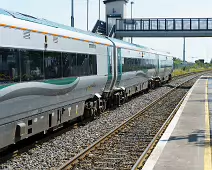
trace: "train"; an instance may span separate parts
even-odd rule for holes
[[[167,52],[161,52],[145,46],[130,43],[117,39],[78,29],[51,21],[18,12],[10,11],[4,9],[0,9],[0,150],[39,133],[47,133],[62,126],[65,123],[78,119],[80,120],[86,117],[94,117],[108,108],[113,107],[118,107],[134,94],[159,86],[160,84],[171,80],[173,68],[173,56]]]

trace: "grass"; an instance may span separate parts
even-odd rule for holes
[[[172,75],[173,77],[182,75],[190,73],[195,73],[203,71],[212,70],[212,68],[208,68],[200,67],[198,68],[187,68],[183,70],[184,69],[177,69],[173,71]]]

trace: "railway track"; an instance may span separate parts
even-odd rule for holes
[[[177,112],[181,105],[187,93],[186,93],[172,112],[167,119],[163,124],[159,131],[158,131],[154,137],[148,145],[147,147],[139,158],[134,165],[131,170],[138,170],[142,169],[145,163],[149,157],[155,147],[168,126],[174,116]]]
[[[67,162],[59,168],[60,170],[65,169],[71,169],[75,170],[84,169],[82,170],[91,169],[95,170],[99,169],[104,170],[116,169],[127,170],[132,168],[142,153],[143,155],[142,159],[146,158],[149,153],[150,149],[153,145],[151,140],[157,141],[158,138],[165,126],[164,123],[165,121],[167,125],[174,113],[173,110],[177,110],[176,105],[178,108],[180,102],[190,88],[194,83],[197,77],[196,76],[174,88],[152,103],[128,119],[116,128],[108,133],[103,137],[94,143]],[[139,165],[143,165],[143,163],[139,163]]]
[[[105,134],[109,130],[103,130],[101,134],[99,131],[97,136],[92,136],[91,134],[87,134],[89,139],[82,139],[81,133],[79,136],[79,140],[81,144],[74,144],[78,146],[77,147],[77,148],[72,144],[76,142],[76,137],[70,138],[72,137],[67,137],[70,139],[65,139],[64,136],[68,135],[70,136],[69,130],[70,131],[74,131],[72,135],[80,132],[76,129],[80,129],[87,123],[83,122],[68,127],[57,132],[44,137],[44,139],[33,138],[35,139],[33,140],[38,142],[36,142],[22,143],[21,145],[26,147],[21,147],[15,148],[9,152],[9,155],[3,156],[1,153],[0,160],[0,170],[1,168],[1,164],[4,168],[8,165],[15,169],[33,169],[33,167],[36,169],[47,169],[51,167],[57,167],[61,165],[64,161],[64,160],[67,161],[67,159],[74,156],[82,150],[84,149],[90,144],[97,140]],[[62,146],[63,151],[60,152],[56,151],[56,153],[44,153],[49,151],[53,148],[58,146],[51,144],[53,140],[54,142],[52,143],[61,143],[61,138],[63,138],[63,142],[64,141],[68,140],[69,141],[68,145],[64,142],[67,148],[68,149],[64,149]],[[41,155],[39,154],[44,155],[41,157],[46,157],[46,160],[41,161],[43,162],[42,164],[39,160],[38,158],[31,157],[34,155]],[[187,77],[189,76],[194,77],[190,74],[188,75],[181,76],[177,78],[176,78],[171,81],[172,82],[178,79],[183,79],[183,77]],[[43,147],[47,147],[46,151],[42,151],[43,150],[42,148],[40,152],[39,150]],[[116,126],[120,123],[117,121],[116,125],[111,126],[114,127]],[[124,107],[126,107],[126,105],[130,105],[131,102],[128,103],[130,104],[126,103]],[[102,128],[105,129],[113,129],[110,127],[106,127],[108,128]],[[53,157],[49,158],[49,155],[54,155]],[[148,92],[147,96],[151,95],[152,91],[150,94]],[[65,134],[61,137],[59,136],[64,133]],[[70,151],[71,149],[72,153],[66,153]],[[153,92],[155,91],[154,89],[152,93],[157,93],[157,92]],[[67,150],[65,154],[63,150]],[[199,76],[203,73],[198,73]],[[148,103],[150,103],[150,101],[148,98]],[[173,88],[172,85],[169,87]],[[157,90],[161,91],[160,88]],[[55,156],[56,158],[57,161],[55,161]],[[137,100],[136,98],[132,100]],[[75,141],[71,142],[70,141],[74,140]],[[51,147],[48,149],[49,145]],[[40,162],[40,163],[39,164],[36,162]],[[124,117],[128,117],[130,116],[126,116]],[[160,93],[157,94],[160,95]],[[111,120],[108,121],[111,122]],[[94,123],[96,122],[95,120]],[[89,127],[90,129],[90,124]],[[87,137],[82,137],[85,138]],[[43,153],[38,153],[41,152]],[[31,163],[28,162],[30,161]]]

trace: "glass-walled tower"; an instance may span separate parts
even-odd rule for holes
[[[105,0],[104,3],[106,6],[106,15],[105,19],[106,17],[106,21],[107,29],[106,27],[107,34],[108,36],[108,34],[112,28],[116,23],[116,19],[120,19],[125,18],[127,17],[126,12],[126,6],[129,0]]]

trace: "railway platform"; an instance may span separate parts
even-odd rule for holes
[[[141,170],[212,170],[212,142],[211,137],[212,133],[212,77],[207,76],[203,76],[199,79],[198,79],[194,85],[189,91],[182,104],[174,117],[149,157]]]

